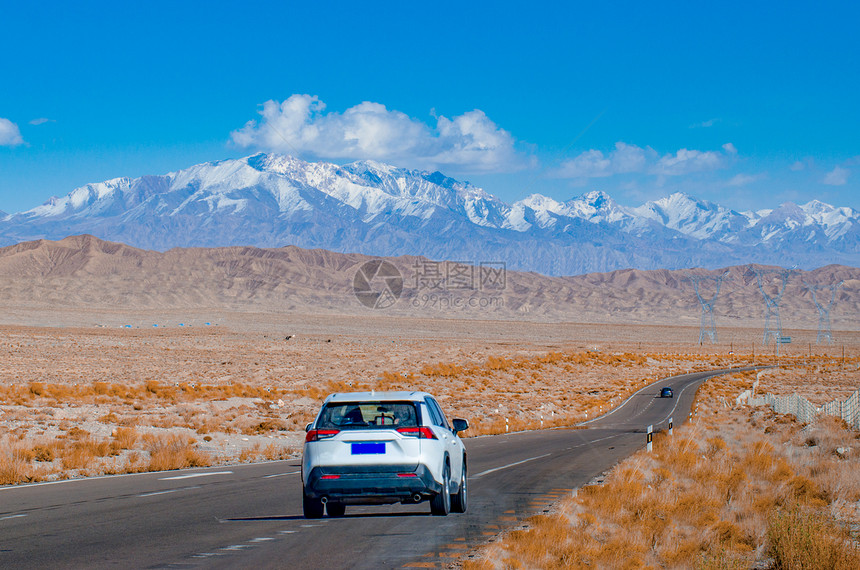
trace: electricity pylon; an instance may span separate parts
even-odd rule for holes
[[[693,282],[695,292],[702,309],[700,324],[700,333],[698,343],[702,344],[706,336],[709,338],[712,344],[717,342],[717,335],[713,310],[713,305],[719,293],[722,281],[726,278],[729,272],[727,271],[717,277],[709,276],[688,276],[683,280]],[[710,298],[705,299],[700,292],[699,285],[701,281],[714,281],[716,285],[714,294]]]
[[[813,301],[817,308],[819,313],[818,333],[816,343],[821,344],[822,342],[833,343],[833,340],[831,328],[830,311],[835,302],[835,298],[837,290],[844,282],[843,280],[836,284],[826,285],[810,285],[804,281],[804,284],[811,294]],[[829,290],[831,294],[829,300],[826,304],[820,301],[815,292],[823,290]]]
[[[794,268],[786,269],[760,269],[750,266],[748,271],[754,272],[760,292],[764,299],[766,308],[763,344],[768,345],[769,338],[773,337],[774,341],[778,343],[782,337],[781,321],[779,311],[779,304],[784,293],[790,274],[794,272]],[[778,274],[781,282],[777,292],[773,295],[769,295],[765,290],[762,280],[762,276],[772,275]]]

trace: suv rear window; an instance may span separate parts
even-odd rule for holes
[[[327,404],[323,409],[316,427],[320,428],[351,429],[359,428],[363,429],[409,427],[418,427],[418,419],[415,405],[411,402],[340,402]]]

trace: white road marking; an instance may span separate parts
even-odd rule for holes
[[[679,403],[679,399],[685,390],[693,384],[687,384],[681,391],[678,395],[678,399],[675,400],[675,403],[671,411],[666,415],[664,419],[657,423],[661,424],[667,422],[670,417],[673,417]],[[679,418],[682,420],[685,418]]]
[[[299,474],[301,473],[300,469],[299,471],[295,471],[283,473],[274,474],[265,476],[262,478],[274,478],[288,475]]]
[[[20,518],[28,516],[27,514],[17,514],[13,515],[10,515],[2,517],[0,517],[0,521],[12,519],[16,518]]]
[[[683,374],[661,379],[660,379],[651,384],[645,386],[632,394],[616,407],[604,414],[587,421],[581,422],[576,425],[586,425],[601,419],[612,415],[618,411],[631,401],[635,397],[639,395],[640,393],[650,389],[655,389],[657,383],[670,380],[677,380],[689,374]],[[653,400],[648,405],[649,407]]]
[[[470,479],[475,479],[494,472],[516,466],[527,462],[546,457],[552,455],[551,452],[543,455],[531,458],[516,462],[506,465],[486,470],[468,478]]]
[[[281,530],[283,531],[278,531],[279,534],[293,534],[297,532],[298,531],[292,530]]]
[[[167,494],[179,491],[179,489],[171,489],[173,490],[169,490],[147,493],[138,495],[136,496],[140,498],[160,495]]]
[[[623,435],[628,435],[625,433],[621,433],[623,434],[618,434],[605,437],[583,443],[572,447],[567,449],[576,449],[582,447],[588,447],[592,446],[596,443],[600,442],[619,437]]]
[[[254,543],[261,542],[270,541],[274,540],[274,538],[268,537],[262,537],[258,538],[255,538],[250,540],[249,542]]]
[[[5,491],[19,489],[24,489],[32,487],[50,485],[62,484],[87,480],[85,479],[64,479],[66,480],[50,481],[44,482],[30,483],[18,485],[0,486],[0,491]],[[120,475],[118,475],[110,477],[116,477]]]
[[[744,370],[743,367],[735,369],[731,366],[727,369],[720,369],[720,371],[694,371],[665,378],[660,379],[636,391],[615,408],[602,415],[575,425],[587,425],[600,419],[606,418],[618,411],[634,398],[642,392],[649,389],[655,389],[659,383],[671,381],[683,381],[684,378],[702,372],[718,372],[705,377],[703,380],[707,380],[716,376]],[[662,424],[669,419],[674,413],[677,407],[680,396],[692,383],[685,386],[677,396],[671,412],[662,420],[654,425]],[[645,408],[639,411],[634,417],[641,415],[649,406],[655,402],[653,398]],[[760,367],[752,367],[757,369]]]
[[[218,550],[229,551],[235,551],[242,550],[248,548],[250,548],[250,545],[242,544],[240,545],[232,545],[227,547],[221,548]]]
[[[172,493],[175,492],[196,489],[201,488],[198,486],[191,487],[186,487],[153,492],[141,494],[137,495],[138,498],[154,496]]]
[[[176,476],[170,477],[160,478],[157,480],[163,481],[180,480],[201,477],[219,475],[233,474],[233,471],[222,471],[220,472],[210,472],[198,473]]]
[[[52,485],[78,483],[83,484],[90,483],[101,479],[124,478],[138,478],[151,476],[159,472],[142,472],[140,473],[132,473],[105,475],[90,477],[84,477],[76,479],[66,479],[54,481],[47,481],[5,486],[0,486],[0,491],[24,490],[32,487]],[[250,467],[255,466],[252,464],[247,466]]]

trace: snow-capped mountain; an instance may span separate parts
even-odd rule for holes
[[[536,194],[509,205],[482,189],[438,173],[404,169],[372,161],[361,161],[341,166],[323,162],[314,163],[283,155],[257,154],[246,158],[206,163],[166,175],[116,179],[84,186],[26,212],[0,215],[0,246],[38,238],[56,239],[85,233],[143,248],[165,250],[174,247],[242,245],[277,247],[288,245],[379,255],[421,254],[431,258],[473,261],[505,261],[510,268],[552,274],[574,274],[631,267],[640,269],[724,266],[752,262],[814,267],[835,263],[860,265],[860,212],[850,208],[837,208],[815,200],[804,205],[784,204],[772,210],[738,212],[679,193],[633,208],[621,206],[603,192],[593,191],[564,202]]]

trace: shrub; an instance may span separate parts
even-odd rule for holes
[[[860,568],[860,547],[852,540],[848,531],[821,513],[806,509],[795,504],[787,508],[778,510],[770,517],[767,528],[768,552],[774,558],[774,570],[802,569],[845,570]]]
[[[128,427],[118,427],[113,434],[114,442],[119,449],[131,449],[136,442],[139,436],[138,432],[134,428]]]
[[[0,442],[0,485],[7,485],[16,484],[32,480],[29,463],[24,457],[19,448],[10,445],[6,442]]]
[[[36,461],[45,462],[49,462],[55,460],[55,452],[53,446],[45,445],[37,445],[33,447],[34,458]]]
[[[145,434],[143,438],[144,446],[150,453],[150,459],[147,471],[157,471],[206,466],[211,464],[211,458],[206,454],[198,450],[193,446],[194,440],[188,436],[177,434]]]

